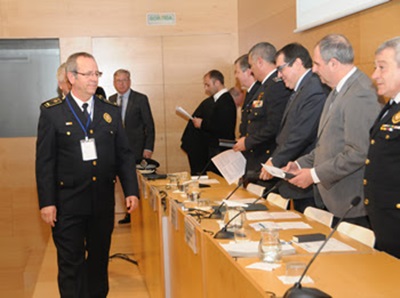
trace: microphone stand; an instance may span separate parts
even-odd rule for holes
[[[217,208],[212,214],[210,214],[209,218],[214,219],[220,219],[222,217],[221,210],[222,206],[225,204],[224,200],[229,200],[232,195],[243,185],[243,181],[239,183],[238,184],[234,190],[227,196]]]
[[[214,238],[219,239],[231,239],[234,237],[234,233],[227,230],[227,228],[232,221],[236,218],[242,213],[246,211],[247,210],[243,210],[243,211],[238,212],[235,216],[231,218],[223,228],[215,234]],[[263,192],[263,194],[253,201],[248,207],[253,206],[262,198],[266,196],[278,187],[278,183],[276,184],[268,190]],[[222,205],[221,203],[220,207]],[[235,190],[232,192],[233,193]]]
[[[351,209],[357,205],[358,205],[361,200],[362,199],[358,196],[351,201],[351,205],[346,211],[344,215],[343,215],[322,244],[307,265],[299,280],[290,288],[284,294],[283,298],[331,298],[331,296],[316,288],[312,288],[302,287],[301,282],[306,274],[311,265],[327,243],[337,229],[339,225],[344,219]]]

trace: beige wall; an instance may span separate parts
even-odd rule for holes
[[[292,33],[296,25],[296,0],[277,1],[269,0],[238,0],[239,13],[238,17],[239,31],[239,53],[245,53],[256,43],[262,41],[268,41],[275,45],[278,49],[291,42],[300,42],[311,51],[317,41],[327,34],[332,33],[340,33],[346,35],[352,43],[355,51],[356,63],[360,68],[368,74],[371,74],[373,70],[373,54],[378,45],[388,38],[400,35],[400,0],[393,0],[389,2],[338,20],[325,24],[300,33]]]

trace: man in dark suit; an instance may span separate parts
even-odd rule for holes
[[[43,220],[52,227],[52,235],[57,249],[59,290],[61,297],[106,297],[108,292],[108,272],[109,252],[114,224],[114,187],[116,176],[120,178],[124,189],[128,211],[132,212],[138,205],[138,185],[135,170],[135,160],[122,126],[121,116],[118,107],[106,100],[94,96],[101,73],[93,56],[87,53],[77,53],[70,56],[66,63],[67,77],[72,86],[71,92],[63,99],[56,98],[42,104],[38,128],[36,160],[36,174],[40,211]]]
[[[123,69],[119,69],[114,74],[114,86],[117,91],[114,95],[110,96],[109,100],[121,107],[122,120],[131,148],[138,164],[144,158],[151,158],[154,150],[155,132],[154,123],[150,106],[147,96],[131,89],[131,80],[130,71]],[[130,214],[126,213],[125,217],[118,222],[121,224],[130,223]]]
[[[245,118],[247,122],[243,128],[243,135],[232,148],[236,151],[242,151],[247,160],[246,171],[246,175],[250,176],[250,172],[259,174],[261,170],[261,162],[265,162],[269,158],[276,146],[275,140],[286,104],[290,96],[290,90],[285,87],[281,79],[277,77],[275,62],[276,48],[268,42],[261,42],[252,47],[248,55],[248,61],[255,79],[257,79],[262,85],[255,96],[253,96],[247,104],[251,102],[248,108],[250,112],[245,112]]]
[[[314,194],[315,202],[318,207],[323,208],[334,214],[333,226],[335,225],[348,209],[353,198],[357,196],[364,197],[362,185],[365,161],[369,142],[368,132],[379,111],[379,107],[376,94],[371,81],[368,77],[354,66],[354,54],[352,46],[345,36],[337,34],[331,34],[320,40],[314,49],[314,59],[313,71],[318,74],[322,82],[327,84],[332,90],[326,101],[322,112],[317,134],[317,143],[315,149],[308,154],[301,157],[294,163],[290,161],[285,169],[297,176],[288,181],[301,188],[306,188],[315,183]],[[352,209],[344,220],[356,224],[366,227],[370,227],[364,206],[360,204]]]
[[[288,162],[308,153],[315,147],[317,131],[321,113],[327,96],[329,92],[329,88],[323,85],[318,76],[311,71],[312,61],[309,53],[306,48],[301,45],[296,43],[292,43],[287,45],[277,52],[276,57],[276,62],[278,73],[278,77],[282,78],[287,88],[293,90],[283,115],[278,135],[276,139],[277,147],[266,164],[280,168],[286,165]],[[288,182],[284,182],[279,187],[279,192],[283,197],[294,199],[294,206],[297,211],[302,212],[308,206],[315,206],[313,196],[312,185],[305,189],[298,188]],[[265,169],[262,169],[260,179],[270,179],[272,178]]]
[[[211,105],[211,109],[205,118],[196,117],[192,120],[194,127],[203,131],[206,135],[208,146],[208,154],[209,160],[214,156],[227,149],[219,146],[219,139],[224,139],[235,140],[236,111],[236,107],[232,97],[224,85],[224,77],[220,71],[216,70],[212,70],[205,74],[203,78],[205,93],[209,96],[213,98],[214,103]],[[211,163],[209,169],[209,170],[219,174],[219,172],[215,166]]]
[[[379,95],[384,96],[389,99],[389,101],[379,115],[371,129],[370,134],[370,144],[366,164],[364,184],[365,198],[364,203],[366,207],[369,218],[376,237],[376,248],[384,251],[400,259],[400,181],[399,177],[400,157],[400,43],[400,37],[396,37],[383,43],[377,50],[375,55],[375,70],[372,76],[376,83]]]

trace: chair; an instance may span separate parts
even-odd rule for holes
[[[267,201],[272,204],[277,206],[283,209],[287,210],[290,200],[291,199],[286,199],[281,196],[281,195],[274,193],[270,193],[267,197]]]
[[[249,183],[246,188],[246,190],[258,196],[261,196],[263,193],[265,189],[265,187],[252,183]]]
[[[327,211],[313,207],[309,206],[304,211],[304,215],[329,227],[331,227],[334,215],[331,213]]]
[[[367,228],[350,223],[346,222],[341,222],[338,227],[337,231],[346,235],[370,247],[374,247],[375,241],[375,236],[373,231]]]

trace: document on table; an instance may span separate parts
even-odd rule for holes
[[[322,252],[336,252],[353,251],[357,251],[354,248],[334,238],[331,238],[322,250]],[[314,241],[312,242],[308,242],[296,243],[296,245],[311,253],[315,253],[319,248],[322,245],[323,241]]]
[[[236,242],[232,241],[226,244],[220,243],[220,244],[231,256],[236,257],[257,257],[258,255],[258,251],[259,241]],[[295,254],[295,249],[291,244],[285,243],[283,244],[282,245],[282,254],[285,255]]]
[[[295,219],[300,218],[302,217],[298,214],[294,212],[289,211],[277,212],[260,211],[250,212],[246,215],[248,220],[252,221],[257,220],[269,220],[276,219],[274,220],[281,219]]]
[[[212,160],[215,165],[221,173],[226,180],[229,185],[237,181],[245,174],[246,160],[241,152],[236,152],[232,150],[227,150],[213,157]]]
[[[181,115],[185,118],[192,120],[193,118],[188,112],[181,107],[180,106],[176,106],[176,112]]]
[[[309,225],[303,222],[298,221],[286,222],[263,221],[263,222],[250,223],[249,225],[257,231],[264,229],[270,228],[274,228],[283,230],[294,229],[311,229],[313,228]],[[246,216],[247,218],[247,213]]]

